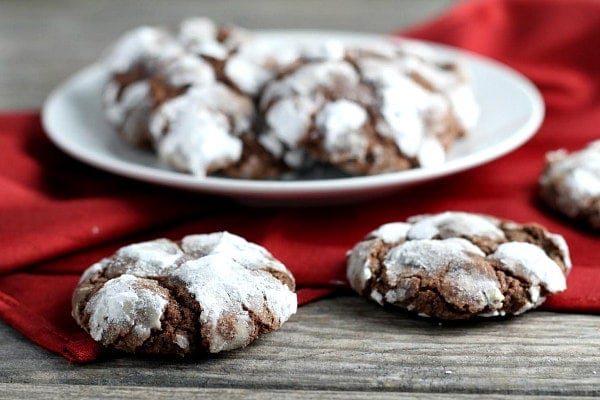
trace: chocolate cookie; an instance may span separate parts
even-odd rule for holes
[[[161,239],[129,245],[88,268],[83,274],[72,296],[72,315],[80,326],[90,334],[92,338],[106,346],[128,352],[151,354],[188,354],[202,352],[213,353],[243,347],[254,341],[258,335],[278,329],[297,309],[294,277],[284,266],[262,247],[226,232],[185,236],[180,242]]]
[[[314,57],[307,57],[274,80],[267,83],[260,99],[259,111],[264,121],[259,141],[277,157],[281,158],[292,168],[306,168],[316,161],[332,165],[352,175],[361,175],[397,171],[420,166],[436,166],[445,161],[447,151],[456,138],[465,135],[474,124],[477,114],[474,96],[465,76],[456,63],[446,62],[440,63],[396,46],[353,47],[330,45]]]
[[[136,146],[147,146],[150,142],[147,124],[149,116],[154,106],[151,94],[151,77],[170,60],[176,58],[183,53],[183,49],[166,29],[156,27],[142,26],[126,33],[115,43],[111,47],[102,61],[108,73],[108,80],[104,89],[103,98],[104,108],[106,117],[125,141]]]
[[[541,197],[548,206],[575,220],[581,221],[596,230],[600,230],[600,141],[594,141],[582,150],[570,154],[563,150],[552,151],[546,155],[546,164],[539,180],[540,191]]]
[[[369,234],[347,254],[347,276],[352,288],[362,295],[384,305],[392,305],[425,316],[448,320],[468,319],[474,317],[488,317],[520,314],[543,303],[547,295],[566,290],[566,275],[571,267],[568,249],[562,236],[550,233],[537,224],[521,224],[484,215],[456,212],[446,212],[435,215],[419,215],[402,222],[385,224]]]
[[[175,32],[155,27],[142,27],[126,33],[113,45],[105,59],[110,78],[104,91],[104,101],[107,118],[128,143],[138,146],[148,146],[154,149],[160,159],[174,169],[200,176],[220,174],[239,178],[269,178],[281,173],[283,165],[258,144],[252,129],[255,116],[253,97],[282,64],[291,58],[284,53],[268,52],[264,46],[251,46],[252,34],[234,26],[220,26],[205,18],[194,18],[183,21]]]
[[[428,53],[427,47],[387,42],[351,45],[336,41],[291,44],[281,41],[255,38],[249,31],[233,26],[219,25],[206,18],[193,18],[184,21],[174,30],[152,27],[142,27],[127,33],[112,47],[104,61],[109,74],[104,94],[105,111],[108,120],[131,145],[151,147],[164,163],[177,170],[199,176],[212,175],[256,179],[313,176],[367,175],[442,164],[454,140],[468,133],[477,120],[478,108],[465,71],[456,63]]]

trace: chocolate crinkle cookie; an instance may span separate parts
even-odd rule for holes
[[[562,236],[550,233],[537,224],[521,224],[484,215],[459,212],[447,212],[439,214],[414,216],[405,222],[387,223],[370,233],[347,254],[347,276],[352,288],[362,295],[382,305],[392,305],[425,316],[446,320],[458,320],[476,317],[490,317],[521,314],[542,304],[547,295],[561,292],[566,289],[566,275],[571,267],[568,248]]]
[[[392,43],[361,47],[332,42],[323,46],[321,51],[303,54],[300,61],[266,85],[259,101],[259,113],[264,118],[259,140],[262,145],[292,168],[306,168],[317,162],[332,165],[351,175],[367,175],[440,165],[445,161],[447,152],[456,138],[466,135],[477,121],[478,108],[465,71],[456,63],[436,60],[423,49],[416,46],[405,48]]]
[[[600,140],[591,143],[582,150],[569,153],[563,149],[551,152],[546,155],[546,164],[539,180],[540,192],[541,197],[547,205],[574,220],[581,221],[593,229],[600,230]]]
[[[83,274],[72,296],[72,315],[80,326],[102,345],[127,352],[145,354],[176,354],[183,355],[206,352],[212,353],[244,347],[254,341],[258,335],[278,329],[297,309],[294,278],[288,269],[262,247],[227,232],[190,235],[177,242],[166,239],[160,239],[129,245],[88,268]]]
[[[360,45],[332,41],[297,43],[261,38],[242,28],[217,24],[207,18],[194,18],[183,21],[176,29],[143,26],[126,33],[110,48],[103,61],[108,71],[108,80],[103,94],[106,118],[129,144],[152,148],[161,160],[174,169],[197,176],[214,175],[242,178],[284,178],[320,167],[332,168],[341,174],[366,175],[439,165],[445,161],[447,152],[456,139],[465,135],[474,127],[478,117],[478,106],[466,71],[459,62],[442,58],[426,46],[420,46],[410,42],[394,43],[385,41]]]

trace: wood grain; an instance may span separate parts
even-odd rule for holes
[[[42,385],[33,387],[21,384],[0,384],[0,399],[21,400],[29,400],[33,396],[50,400],[55,399],[74,398],[81,400],[94,399],[116,399],[129,400],[158,398],[213,399],[249,400],[264,399],[304,399],[304,398],[352,400],[393,399],[410,399],[419,400],[431,398],[432,394],[420,393],[395,393],[385,392],[379,393],[348,391],[340,392],[312,390],[276,390],[230,389],[178,388],[152,387],[117,387],[70,385]],[[504,400],[507,396],[500,394],[447,394],[437,393],[434,398],[442,400],[478,400],[483,398],[490,400]],[[515,399],[537,399],[535,396],[518,396],[511,396],[511,400]],[[546,396],[545,400],[556,400],[565,398],[558,396]],[[568,399],[589,399],[589,397],[575,396]]]
[[[600,316],[535,312],[511,319],[462,324],[441,324],[385,309],[358,297],[341,297],[320,301],[303,307],[280,331],[266,336],[248,348],[212,357],[192,359],[177,359],[137,358],[126,356],[87,365],[72,365],[59,357],[33,346],[9,327],[2,325],[0,335],[3,339],[0,343],[0,383],[26,383],[32,385],[87,385],[116,387],[129,386],[228,389],[341,392],[496,394],[558,396],[600,396]]]
[[[439,324],[382,308],[357,297],[342,297],[322,301],[303,307],[281,330],[265,337],[246,349],[212,357],[189,359],[138,358],[123,356],[87,365],[74,365],[36,346],[4,323],[0,321],[0,399],[103,398],[143,399],[176,396],[194,398],[302,398],[307,397],[343,399],[390,398],[494,399],[515,398],[552,398],[600,396],[600,316],[534,312],[512,319],[466,324]],[[309,28],[380,32],[388,32],[435,14],[454,0],[253,0],[196,1],[188,0],[113,1],[109,0],[86,1],[4,0],[0,2],[0,109],[38,108],[53,87],[82,67],[94,61],[102,50],[123,31],[142,23],[173,23],[189,15],[206,15],[221,21],[230,21],[251,28]]]

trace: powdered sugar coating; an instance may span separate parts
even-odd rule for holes
[[[120,248],[111,259],[104,268],[108,276],[118,276],[124,274],[130,274],[139,277],[151,277],[164,275],[180,258],[184,256],[184,252],[174,242],[164,239],[158,239],[156,240],[133,244]]]
[[[347,275],[350,285],[358,292],[381,304],[391,304],[424,315],[445,319],[462,319],[475,316],[486,317],[521,313],[540,305],[548,294],[561,292],[566,289],[566,274],[570,267],[568,248],[560,235],[550,233],[536,225],[521,225],[484,215],[458,212],[447,212],[435,215],[422,215],[409,218],[407,222],[388,223],[371,232],[347,254]]]
[[[337,154],[350,153],[356,157],[360,157],[366,152],[367,140],[359,133],[368,119],[368,115],[365,109],[355,102],[342,99],[327,103],[315,117],[316,128],[323,132],[324,140],[324,147],[332,156],[335,160]]]
[[[97,292],[90,298],[85,308],[85,312],[89,313],[89,332],[93,339],[106,345],[118,340],[122,340],[121,336],[134,337],[137,343],[141,343],[149,337],[152,329],[161,329],[161,318],[167,302],[166,295],[158,290],[155,282],[127,274],[124,274],[116,278],[110,280]]]
[[[167,30],[158,27],[142,26],[125,33],[121,37],[108,51],[103,60],[109,71],[116,73],[124,73],[139,65],[143,65],[145,70],[153,70],[165,58],[169,58],[181,52],[180,46]]]
[[[392,244],[392,243],[404,241],[412,225],[408,223],[400,222],[395,222],[382,225],[368,234],[366,238],[378,238],[382,240],[386,243]]]
[[[583,149],[570,154],[563,150],[552,151],[546,155],[546,166],[540,178],[540,184],[543,196],[547,203],[560,211],[569,217],[585,220],[591,227],[600,228],[600,140],[591,143]]]
[[[195,54],[219,60],[223,60],[243,43],[248,39],[248,34],[239,28],[229,28],[219,27],[213,20],[203,17],[185,19],[180,25],[177,37],[178,41],[189,51]],[[225,28],[227,31],[227,35],[219,35]]]
[[[295,151],[309,141],[322,143],[317,150],[309,149],[308,155],[341,167],[352,173],[366,169],[370,159],[374,159],[374,171],[408,168],[411,162],[424,167],[439,165],[445,161],[446,151],[444,143],[451,143],[453,137],[467,131],[473,124],[461,124],[462,117],[456,113],[456,104],[472,100],[470,88],[455,70],[446,70],[433,62],[428,63],[414,55],[393,51],[393,46],[380,52],[375,48],[338,45],[329,45],[330,50],[304,57],[301,65],[281,78],[268,82],[260,99],[260,111],[265,114],[266,125],[259,141],[277,157],[285,158],[288,152]],[[393,153],[382,151],[379,144],[373,144],[374,137],[368,132],[374,129],[377,136],[389,138],[395,143],[404,161],[386,161]],[[422,65],[427,65],[427,78],[416,78],[415,69]],[[343,135],[338,128],[344,124]],[[333,123],[324,124],[325,118]],[[433,82],[423,83],[430,78]],[[477,119],[474,113],[470,119]]]
[[[183,55],[183,49],[170,34],[166,29],[154,27],[143,26],[125,33],[107,52],[102,61],[111,76],[104,90],[103,99],[105,114],[110,123],[117,128],[123,138],[129,143],[136,145],[145,145],[148,141],[148,119],[153,107],[149,80],[152,75],[160,71],[173,60]]]
[[[283,69],[295,62],[299,57],[299,50],[292,46],[277,46],[272,44],[259,41],[248,41],[240,46],[236,52],[229,57],[224,67],[224,73],[235,86],[245,93],[253,96],[258,95],[266,82],[272,79]]]
[[[182,95],[165,102],[153,115],[150,122],[150,130],[160,157],[168,163],[181,170],[202,176],[236,162],[241,158],[243,144],[239,135],[249,127],[252,116],[252,106],[248,99],[238,95],[223,85],[216,85],[194,87]]]
[[[566,279],[564,274],[560,267],[539,247],[529,243],[517,242],[509,242],[499,245],[496,251],[489,255],[489,259],[499,261],[502,269],[510,272],[510,273],[531,281],[532,285],[543,287],[544,290],[551,293],[564,291],[566,288]]]
[[[416,156],[421,149],[424,140],[429,137],[434,138],[438,131],[443,129],[444,121],[450,111],[449,104],[441,94],[429,91],[418,83],[393,61],[379,59],[367,58],[357,63],[365,80],[376,87],[378,96],[381,102],[381,120],[378,126],[381,133],[394,139],[399,149],[405,154],[412,157]],[[425,151],[421,151],[423,157],[430,166],[442,163],[446,157],[438,158],[439,151],[430,155]]]
[[[202,325],[202,335],[208,343],[207,350],[212,353],[247,346],[253,339],[253,332],[256,328],[249,311],[260,312],[262,308],[267,307],[280,319],[275,323],[279,324],[288,319],[296,310],[296,298],[294,293],[283,289],[283,284],[274,278],[268,279],[255,268],[246,268],[225,252],[215,252],[199,259],[186,262],[173,273],[173,277],[180,279],[202,307],[202,312],[199,317]]]
[[[208,234],[188,235],[179,242],[161,239],[134,244],[122,248],[112,256],[93,265],[85,272],[73,296],[73,317],[96,341],[128,351],[145,352],[172,352],[186,354],[199,348],[212,353],[247,346],[260,334],[279,328],[296,311],[297,305],[293,277],[286,267],[262,247],[226,232]],[[186,328],[178,316],[173,324],[170,318],[185,309],[196,314],[197,325],[187,317],[190,325]],[[146,348],[152,345],[151,337],[164,337],[155,343],[171,342],[158,348]]]
[[[431,239],[435,237],[443,238],[452,237],[477,237],[475,236],[487,237],[494,240],[501,240],[505,238],[503,231],[499,227],[499,222],[497,219],[487,216],[461,212],[445,212],[437,215],[430,216],[414,217],[408,221],[414,224],[406,235],[411,239]]]
[[[142,27],[127,33],[114,45],[105,61],[112,78],[105,90],[106,116],[127,141],[138,146],[151,145],[161,159],[176,169],[201,176],[208,174],[222,174],[234,176],[244,170],[244,176],[261,178],[290,169],[306,170],[315,165],[330,164],[346,173],[360,175],[396,171],[408,168],[436,166],[444,162],[449,144],[473,126],[477,116],[477,107],[465,73],[451,60],[441,60],[387,40],[359,45],[333,40],[312,43],[291,43],[257,39],[249,32],[233,26],[220,25],[206,18],[191,18],[183,21],[174,33],[157,27]],[[203,109],[192,118],[176,122],[178,134],[167,135],[163,104],[185,95],[191,90],[227,84],[236,94],[247,96],[248,103],[259,103],[259,114],[253,113],[240,130],[238,123],[230,124],[239,111],[220,110],[221,116]],[[162,113],[159,133],[151,126],[156,112]],[[244,144],[226,135],[232,124],[234,136],[244,136]],[[185,113],[175,112],[178,121]],[[197,131],[192,134],[181,133],[190,129]]]
[[[181,87],[189,85],[209,85],[215,83],[216,79],[214,68],[208,62],[201,58],[191,54],[183,53],[176,57],[166,60],[163,66],[158,72],[160,77],[164,79],[169,86],[174,87]]]

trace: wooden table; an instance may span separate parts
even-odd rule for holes
[[[169,396],[232,398],[297,398],[302,397],[335,398],[474,398],[584,397],[600,395],[600,316],[534,312],[512,319],[471,324],[439,324],[387,310],[354,296],[341,296],[304,306],[280,331],[264,337],[246,349],[212,357],[187,360],[125,357],[87,365],[74,365],[34,345],[6,324],[0,321],[0,398],[14,399],[51,398],[163,398]],[[449,5],[451,0],[406,0],[284,1],[280,0],[174,1],[135,1],[5,1],[0,1],[0,109],[37,109],[56,84],[96,58],[97,54],[121,32],[142,23],[175,22],[189,15],[206,15],[252,28],[320,28],[380,32],[387,32],[431,15]]]

